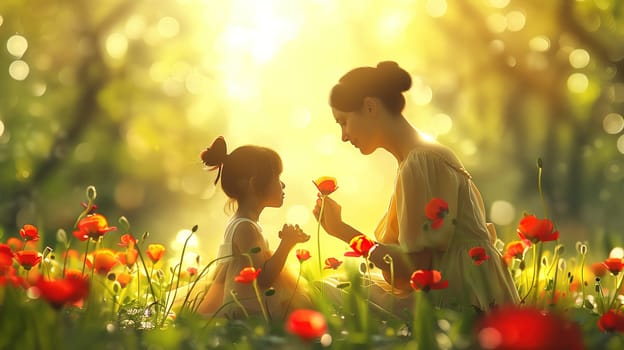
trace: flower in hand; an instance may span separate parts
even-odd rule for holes
[[[350,246],[352,250],[344,254],[345,256],[354,257],[358,257],[362,256],[367,258],[370,250],[375,246],[375,242],[362,233],[353,237],[350,242]]]
[[[321,195],[325,196],[329,195],[334,192],[338,189],[337,182],[336,178],[327,176],[322,176],[313,182],[317,188]]]

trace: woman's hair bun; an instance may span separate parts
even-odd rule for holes
[[[226,158],[227,154],[227,148],[225,140],[223,136],[219,136],[213,141],[212,145],[201,152],[201,159],[203,163],[207,166],[216,167],[220,167],[224,162]]]
[[[408,72],[399,66],[396,62],[392,61],[382,61],[377,64],[377,69],[382,80],[384,82],[385,88],[396,91],[401,92],[409,90],[411,86],[412,82],[411,78]]]

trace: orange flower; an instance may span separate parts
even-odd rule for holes
[[[443,280],[440,272],[436,270],[416,270],[412,275],[410,279],[410,284],[414,290],[422,290],[426,292],[433,289],[443,289],[448,287],[448,280]]]
[[[624,266],[622,259],[618,258],[607,258],[603,263],[609,271],[610,272],[615,276],[617,276]]]
[[[309,251],[305,249],[297,249],[296,252],[296,256],[300,263],[309,259],[311,256]]]
[[[40,237],[38,233],[38,230],[36,226],[28,224],[25,224],[21,230],[20,228],[20,234],[25,240],[30,241],[38,241]]]
[[[483,247],[477,246],[479,247],[474,247],[469,250],[469,254],[470,256],[473,260],[475,265],[480,265],[484,262],[490,259],[490,258],[486,253],[485,249]]]
[[[133,276],[127,273],[123,272],[117,274],[116,279],[119,284],[120,284],[121,288],[125,288],[130,282],[132,280]]]
[[[149,244],[147,250],[147,254],[154,264],[161,260],[164,254],[166,249],[165,248],[162,244]]]
[[[310,341],[321,336],[327,332],[327,323],[323,314],[317,311],[308,309],[299,309],[292,312],[287,319],[285,327],[288,332],[296,335],[305,341]]]
[[[365,234],[361,234],[353,237],[350,242],[350,246],[352,250],[344,254],[345,256],[354,257],[361,257],[359,256],[367,257],[370,250],[374,247],[376,243],[369,238]]]
[[[117,252],[117,258],[121,264],[125,265],[129,268],[131,269],[133,267],[137,260],[138,256],[138,252],[137,250],[133,248],[132,249],[128,248],[125,252]]]
[[[241,283],[248,284],[253,282],[257,277],[261,271],[260,267],[257,270],[253,267],[244,267],[240,272],[238,276],[236,276],[234,280],[239,283]]]
[[[333,257],[332,257],[325,259],[325,265],[324,269],[332,269],[336,270],[340,265],[341,267],[342,262],[337,259]]]
[[[93,214],[85,217],[80,220],[78,224],[78,230],[73,232],[74,236],[80,240],[85,241],[90,238],[96,241],[102,236],[106,233],[110,231],[116,230],[116,227],[109,227],[107,221],[105,217],[99,214]]]
[[[33,251],[27,250],[29,251],[19,251],[15,253],[15,257],[18,262],[24,269],[29,270],[34,266],[41,262],[42,258],[38,251]]]
[[[109,273],[112,268],[119,263],[119,261],[115,252],[111,250],[107,249],[101,249],[92,253],[92,256],[87,258],[87,266],[94,269],[96,273],[105,276]]]
[[[336,178],[333,177],[323,176],[312,182],[316,187],[321,194],[321,195],[325,196],[329,195],[334,192],[338,189],[337,182]]]
[[[525,240],[521,241],[515,241],[508,243],[502,256],[503,260],[507,266],[511,266],[512,259],[516,259],[521,260],[524,258],[524,254],[528,246],[526,245],[531,243],[528,241]]]
[[[611,309],[605,313],[599,318],[598,323],[598,327],[604,332],[624,332],[624,316],[622,311],[618,311],[613,309]]]
[[[598,263],[593,263],[590,267],[591,270],[593,274],[597,277],[601,277],[605,276],[608,271],[609,271],[607,265],[602,262],[596,262]]]
[[[47,280],[42,277],[40,277],[35,286],[39,291],[42,297],[50,303],[54,308],[59,309],[66,304],[75,304],[88,297],[89,291],[89,285],[88,280],[84,277],[71,275],[59,280]]]
[[[554,230],[554,226],[551,220],[547,219],[539,219],[533,215],[525,215],[520,222],[518,227],[517,232],[521,239],[526,239],[533,243],[551,241],[557,240],[559,237],[559,232]]]
[[[6,244],[14,251],[16,251],[23,250],[24,246],[24,242],[21,240],[15,237],[11,237],[7,239]]]
[[[134,246],[138,241],[138,240],[134,238],[131,234],[125,234],[120,237],[120,242],[117,244],[120,246],[126,247],[130,246]]]
[[[448,203],[442,199],[438,198],[432,198],[427,204],[425,208],[425,215],[427,219],[431,221],[431,228],[435,230],[441,227],[445,218],[449,211]]]

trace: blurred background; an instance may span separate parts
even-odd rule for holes
[[[244,144],[258,144],[276,149],[283,156],[286,197],[283,208],[265,210],[260,219],[272,247],[277,246],[277,231],[284,222],[298,223],[315,238],[303,246],[315,252],[317,227],[311,212],[317,193],[311,181],[321,176],[336,176],[340,189],[332,196],[342,204],[345,221],[370,234],[388,206],[396,169],[395,159],[379,151],[366,158],[348,144],[343,144],[327,103],[329,90],[348,69],[394,59],[413,76],[413,86],[407,95],[406,117],[419,129],[454,149],[472,174],[483,195],[490,220],[495,223],[502,241],[516,240],[515,229],[524,212],[552,218],[572,256],[576,240],[590,241],[590,253],[600,254],[621,243],[624,184],[624,2],[615,0],[297,0],[163,0],[159,1],[3,0],[0,4],[0,229],[5,238],[17,235],[22,224],[36,224],[51,245],[59,228],[71,231],[89,185],[96,186],[98,209],[114,226],[121,215],[127,218],[136,237],[150,231],[150,240],[178,250],[192,225],[200,225],[190,249],[207,258],[215,256],[228,217],[225,194],[213,182],[217,173],[205,170],[198,154],[219,135],[225,136],[229,151]],[[321,239],[328,255],[341,255],[346,245],[324,234]],[[544,209],[538,193],[537,158],[543,159]],[[104,244],[115,244],[119,235],[110,234]]]

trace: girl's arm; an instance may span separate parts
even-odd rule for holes
[[[255,254],[250,254],[255,268],[261,268],[262,270],[256,279],[260,288],[267,288],[272,285],[283,269],[289,253],[295,244],[306,241],[311,237],[291,225],[284,225],[280,234],[281,242],[273,254],[267,251],[262,251]],[[233,243],[241,253],[249,252],[252,248],[259,247],[266,250],[267,248],[263,237],[251,223],[240,223],[233,235]]]

